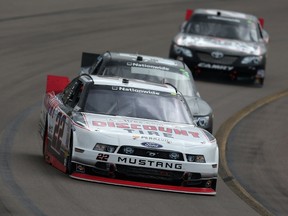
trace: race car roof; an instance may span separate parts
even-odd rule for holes
[[[197,9],[192,13],[195,14],[199,14],[216,15],[226,17],[242,19],[252,20],[256,21],[258,20],[257,17],[256,17],[252,15],[239,12],[225,10],[211,9]]]
[[[106,52],[106,54],[110,56],[110,61],[120,62],[118,61],[135,61],[143,63],[153,64],[154,65],[172,67],[181,68],[185,67],[184,63],[180,61],[171,59],[164,58],[153,56],[138,54],[125,53],[115,52]]]
[[[118,86],[132,88],[143,89],[170,93],[175,94],[177,93],[175,88],[170,85],[166,84],[163,84],[153,83],[141,80],[131,79],[127,79],[119,77],[108,77],[93,75],[89,76],[93,79],[94,85],[99,85]],[[86,76],[82,77],[88,81],[89,80]]]

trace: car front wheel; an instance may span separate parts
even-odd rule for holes
[[[73,147],[73,136],[71,135],[70,143],[69,154],[66,159],[67,160],[66,165],[66,173],[70,175],[71,174],[75,171],[75,165],[72,161]]]

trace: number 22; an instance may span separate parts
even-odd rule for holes
[[[57,153],[61,153],[60,152],[62,141],[62,139],[64,131],[66,119],[66,118],[67,117],[60,112],[57,115],[56,119],[55,124],[54,130],[53,137],[51,145],[55,150]]]

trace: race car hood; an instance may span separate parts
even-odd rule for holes
[[[176,45],[192,48],[213,50],[214,49],[228,52],[232,53],[236,53],[242,55],[261,55],[265,53],[266,51],[265,45],[263,43],[253,42],[248,42],[237,40],[226,39],[215,37],[204,36],[194,35],[183,33],[178,33],[174,39],[174,43],[178,44]]]
[[[148,144],[161,146],[165,148],[177,150],[183,150],[193,148],[207,148],[207,145],[211,145],[215,148],[216,140],[210,133],[193,125],[184,124],[170,123],[159,121],[125,117],[115,116],[98,115],[85,113],[83,115],[85,119],[87,127],[90,131],[94,131],[99,142],[110,143],[121,145],[135,145],[143,147],[144,143],[148,142]]]
[[[204,116],[211,115],[212,111],[212,109],[208,104],[208,103],[199,97],[193,97],[185,96],[186,101],[193,115],[202,116]]]

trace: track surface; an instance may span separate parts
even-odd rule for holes
[[[51,73],[73,77],[79,72],[81,51],[102,52],[107,50],[133,52],[167,57],[171,39],[176,32],[187,8],[217,8],[235,10],[251,13],[266,18],[265,26],[271,37],[268,65],[268,75],[263,88],[215,82],[197,81],[197,85],[203,98],[209,102],[215,113],[215,131],[232,115],[256,100],[275,93],[287,87],[288,74],[285,67],[288,46],[285,26],[287,19],[288,1],[282,0],[270,5],[262,1],[212,0],[195,1],[179,0],[148,0],[144,1],[122,0],[107,0],[103,1],[87,0],[80,1],[74,0],[40,0],[18,0],[8,1],[0,0],[0,57],[1,61],[0,84],[0,111],[1,115],[0,132],[0,215],[140,215],[251,215],[259,214],[231,191],[220,178],[218,185],[217,195],[213,197],[188,195],[128,188],[83,182],[71,179],[43,162],[41,151],[41,141],[37,132],[40,104],[44,91],[46,75]],[[263,163],[252,166],[273,167],[275,173],[284,172],[281,165],[275,167],[264,160],[258,159]],[[271,180],[265,176],[271,174],[265,171],[260,178],[268,184]],[[238,163],[236,172],[242,173],[248,168]],[[273,153],[287,151],[287,145],[282,148],[273,149]],[[264,201],[269,194],[262,193],[259,200]],[[262,137],[261,132],[252,136],[256,139]],[[257,188],[256,180],[251,178],[252,184]],[[271,115],[270,127],[274,128]],[[245,178],[241,179],[245,185]]]
[[[237,125],[229,136],[227,148],[227,159],[230,169],[235,177],[245,190],[249,192],[252,196],[274,215],[288,215],[288,191],[287,187],[288,181],[288,169],[286,165],[287,157],[287,150],[288,139],[287,128],[285,125],[285,118],[288,114],[288,91],[285,91],[285,96],[279,98],[271,103],[262,106],[254,112],[250,114]],[[274,118],[271,120],[271,115]],[[248,124],[252,127],[247,127]]]

